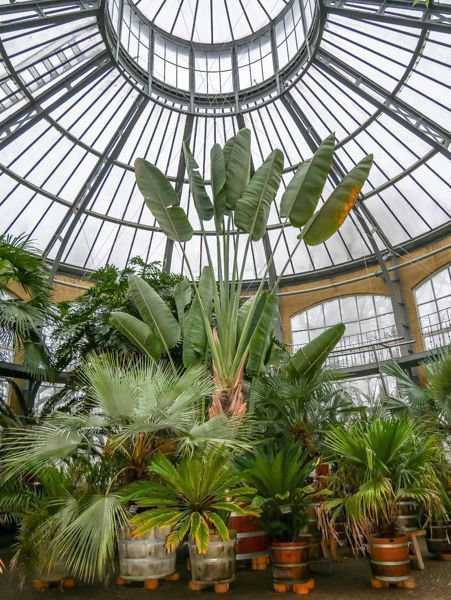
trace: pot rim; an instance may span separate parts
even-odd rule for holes
[[[378,543],[383,544],[389,544],[394,543],[392,544],[407,543],[408,541],[408,536],[404,534],[401,534],[389,537],[385,536],[376,534],[369,537],[369,543],[377,546]]]

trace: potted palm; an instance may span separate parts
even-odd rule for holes
[[[393,418],[385,420],[378,418],[365,422],[352,423],[349,427],[339,426],[332,427],[325,437],[324,446],[330,460],[336,462],[336,470],[331,485],[339,496],[328,503],[331,510],[344,509],[346,524],[355,543],[355,551],[365,551],[367,542],[373,575],[372,584],[376,588],[396,582],[400,587],[413,588],[416,582],[410,577],[409,545],[407,535],[399,529],[399,502],[407,498],[420,506],[427,517],[437,512],[443,513],[440,479],[438,475],[442,457],[437,437],[425,431],[422,425],[407,418]]]
[[[187,456],[175,465],[164,455],[157,456],[148,468],[152,479],[131,484],[127,490],[128,496],[142,510],[132,520],[136,535],[142,535],[152,531],[157,527],[165,527],[169,530],[166,539],[166,549],[171,552],[188,539],[192,579],[190,589],[197,590],[209,585],[214,585],[215,591],[220,593],[228,591],[229,585],[235,578],[235,533],[227,528],[227,518],[233,512],[241,514],[251,514],[256,512],[244,507],[250,504],[250,499],[255,490],[242,484],[239,474],[234,469],[222,449]]]
[[[123,540],[129,524],[128,500],[119,494],[119,490],[127,483],[147,477],[147,465],[155,455],[163,451],[173,454],[188,453],[200,448],[217,445],[241,449],[249,447],[245,420],[235,421],[222,414],[209,420],[204,409],[207,397],[214,387],[208,374],[200,365],[181,374],[174,373],[170,367],[145,360],[137,363],[132,360],[109,356],[93,357],[82,367],[87,401],[92,410],[72,414],[56,413],[31,426],[10,428],[2,433],[2,456],[1,463],[3,484],[22,478],[36,480],[46,467],[68,465],[79,474],[73,494],[68,495],[55,505],[52,520],[54,534],[48,541],[48,555],[63,557],[74,577],[87,581],[106,578],[115,568],[119,540]],[[145,572],[140,579],[155,580],[155,572]],[[48,527],[46,518],[41,528]],[[161,550],[165,539],[159,541]]]
[[[246,482],[257,489],[257,497],[254,502],[261,509],[261,521],[272,541],[272,555],[273,583],[275,591],[287,591],[291,585],[295,593],[306,594],[315,584],[309,573],[310,535],[305,533],[308,522],[308,508],[317,493],[309,480],[315,463],[309,456],[307,451],[298,445],[287,443],[277,451],[272,447],[261,449],[243,465],[243,476]]]

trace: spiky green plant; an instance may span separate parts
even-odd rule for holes
[[[191,539],[195,544],[199,553],[206,553],[211,533],[215,532],[224,540],[228,540],[230,534],[227,525],[227,517],[233,512],[240,514],[257,514],[253,510],[244,507],[250,503],[255,490],[245,485],[222,449],[217,449],[203,454],[199,453],[182,459],[176,466],[165,456],[159,455],[152,462],[148,470],[153,480],[137,482],[127,490],[127,497],[145,510],[137,514],[131,521],[135,528],[136,536],[145,533],[156,527],[166,527],[170,528],[166,543],[167,550],[174,550],[187,538]]]
[[[261,518],[264,528],[274,540],[287,541],[292,541],[297,539],[307,522],[308,517],[307,512],[309,504],[313,501],[317,493],[309,480],[310,475],[316,462],[311,459],[307,451],[300,446],[291,442],[287,442],[278,450],[273,446],[259,449],[255,454],[239,461],[243,479],[251,486],[257,490],[257,495],[253,503],[261,509]]]
[[[424,511],[426,518],[442,514],[444,510],[440,475],[443,465],[443,455],[438,438],[425,430],[422,424],[408,418],[383,419],[377,418],[369,421],[353,423],[347,427],[339,425],[332,427],[327,433],[324,440],[324,448],[327,458],[336,463],[336,471],[330,485],[338,497],[328,503],[331,510],[344,509],[351,537],[359,541],[374,533],[392,536],[397,532],[398,502],[405,499],[415,501]]]

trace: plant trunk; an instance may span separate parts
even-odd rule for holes
[[[224,413],[228,416],[243,416],[246,411],[246,406],[243,389],[244,383],[244,362],[243,362],[233,383],[232,386],[225,385],[220,379],[214,367],[213,368],[214,381],[216,385],[216,390],[212,395],[212,402],[209,411],[210,418],[222,413]]]

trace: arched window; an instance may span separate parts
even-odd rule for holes
[[[388,359],[399,355],[399,348],[394,341],[398,337],[396,329],[391,299],[382,295],[359,295],[355,296],[345,296],[324,302],[292,317],[291,324],[293,351],[315,338],[327,328],[342,321],[346,326],[346,332],[329,361],[329,365],[338,368],[370,363]]]
[[[451,344],[451,264],[446,267],[433,275],[429,279],[418,286],[415,290],[415,298],[420,326],[426,350]]]

